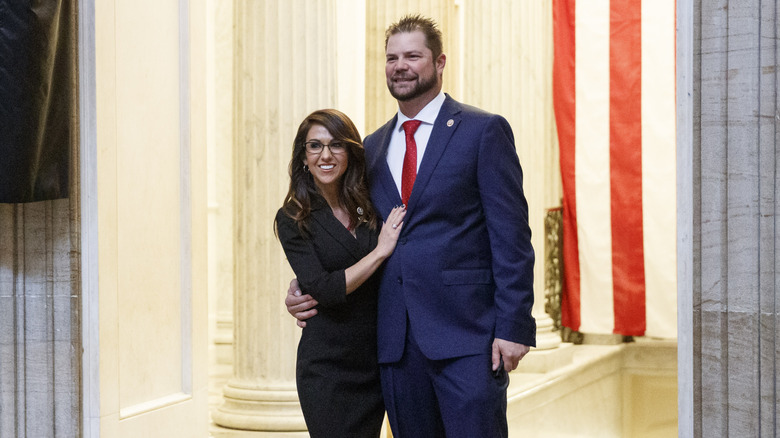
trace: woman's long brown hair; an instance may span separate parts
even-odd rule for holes
[[[339,194],[339,202],[349,214],[351,228],[355,227],[361,222],[367,222],[371,229],[377,229],[377,215],[371,203],[367,185],[365,155],[360,134],[351,120],[343,113],[334,109],[324,109],[313,112],[302,121],[298,129],[293,145],[292,157],[289,165],[290,185],[282,207],[283,212],[295,221],[304,235],[308,235],[312,198],[319,193],[311,173],[304,169],[304,163],[306,151],[305,146],[306,136],[313,125],[321,125],[332,135],[334,142],[341,142],[347,145],[348,165],[342,179]]]

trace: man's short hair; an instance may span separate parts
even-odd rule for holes
[[[399,21],[390,25],[386,31],[385,48],[386,50],[389,38],[393,35],[400,33],[410,33],[416,31],[420,31],[425,35],[426,45],[431,51],[435,61],[443,52],[442,35],[435,21],[421,15],[417,14],[403,16]]]

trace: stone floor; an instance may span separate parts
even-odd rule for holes
[[[579,437],[624,437],[664,438],[677,436],[677,380],[676,343],[672,341],[641,341],[633,343],[614,345],[570,345],[556,353],[538,352],[533,361],[527,361],[524,370],[517,370],[510,375],[510,386],[508,390],[508,417],[510,436]],[[222,389],[232,373],[231,365],[220,364],[210,368],[209,404],[211,413],[222,404]],[[307,433],[250,432],[223,428],[210,423],[210,436],[214,438],[289,438],[308,437]],[[391,437],[385,429],[381,437]]]

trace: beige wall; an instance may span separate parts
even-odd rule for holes
[[[95,306],[86,306],[85,326],[98,331],[85,342],[88,358],[86,367],[92,371],[86,384],[85,403],[97,407],[88,411],[86,437],[98,431],[102,437],[204,436],[207,428],[206,280],[205,31],[205,4],[202,0],[159,2],[152,0],[106,0],[95,3],[94,18],[95,142],[94,169],[84,169],[88,178],[95,178],[95,185],[84,185],[89,196],[95,196],[96,214],[84,217],[91,244],[83,250],[92,254],[97,266],[91,266],[98,283],[88,284],[84,294]]]

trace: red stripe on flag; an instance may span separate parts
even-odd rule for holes
[[[575,0],[553,0],[554,40],[553,95],[560,148],[560,161],[563,190],[563,278],[562,325],[578,331],[581,323],[580,306],[580,279],[579,256],[576,214],[575,155]]]
[[[610,149],[613,291],[615,322],[614,332],[625,335],[643,335],[646,327],[645,306],[645,289],[642,204],[642,161],[641,148],[642,144],[641,95],[641,0],[610,0]]]

